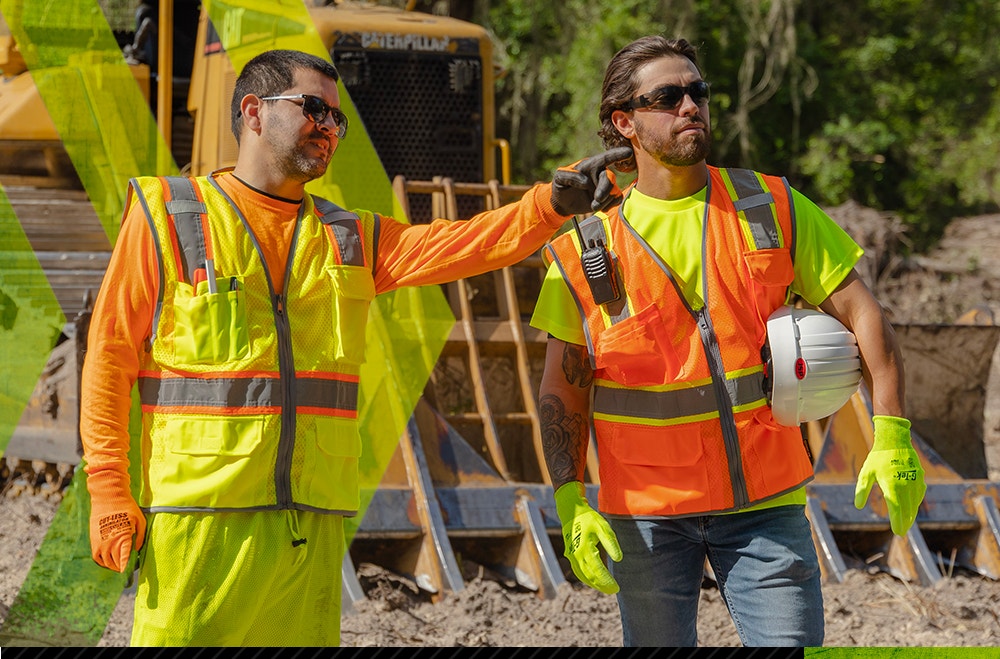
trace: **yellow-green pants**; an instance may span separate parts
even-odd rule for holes
[[[209,513],[158,513],[150,515],[145,544],[141,551],[131,645],[140,646],[339,646],[341,602],[341,571],[345,548],[342,516],[295,511]]]

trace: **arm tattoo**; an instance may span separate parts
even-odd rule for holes
[[[585,352],[582,347],[567,343],[565,346],[562,359],[562,365],[564,374],[568,383],[575,384],[582,388],[588,387],[592,384],[593,378],[593,371],[590,366],[589,360],[585,359]]]
[[[543,452],[553,484],[556,488],[560,485],[573,480],[579,480],[582,476],[582,467],[587,446],[586,441],[589,434],[589,427],[582,415],[577,412],[567,416],[563,401],[557,395],[547,394],[540,399],[540,417]]]

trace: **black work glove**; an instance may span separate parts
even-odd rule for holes
[[[552,181],[551,203],[554,209],[562,215],[588,214],[606,209],[621,198],[621,192],[615,181],[614,174],[606,169],[614,163],[630,158],[633,152],[631,147],[617,147],[601,154],[589,157],[566,167],[561,167],[554,173]]]

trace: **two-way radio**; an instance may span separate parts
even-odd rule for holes
[[[575,216],[573,221],[581,246],[581,265],[592,294],[595,304],[602,305],[619,300],[621,295],[615,267],[611,254],[603,240],[595,239],[588,246],[585,240],[581,228]]]

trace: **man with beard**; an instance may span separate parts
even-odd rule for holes
[[[607,147],[631,145],[635,156],[615,168],[638,173],[621,203],[579,222],[578,229],[558,236],[543,252],[551,262],[531,324],[550,333],[539,398],[545,456],[552,480],[568,558],[579,580],[605,593],[618,593],[625,646],[696,646],[697,608],[707,560],[745,646],[819,646],[824,640],[824,623],[819,564],[805,513],[805,485],[812,477],[812,463],[799,428],[778,425],[768,404],[764,387],[766,320],[795,294],[838,319],[855,334],[874,408],[875,443],[862,468],[854,503],[861,508],[875,479],[885,495],[894,532],[902,536],[913,522],[926,486],[905,419],[902,365],[897,343],[881,308],[853,268],[862,251],[825,213],[779,178],[741,169],[720,169],[706,164],[710,146],[709,86],[699,71],[695,49],[686,40],[649,36],[627,45],[614,56],[606,70],[600,110],[601,135]],[[598,514],[587,501],[583,480],[591,426],[599,456]],[[609,571],[602,558],[602,549],[612,560]]]
[[[319,646],[339,644],[341,569],[346,546],[342,519],[359,509],[358,460],[362,450],[356,409],[369,306],[375,295],[401,287],[439,284],[517,263],[542,246],[570,215],[605,206],[618,191],[604,167],[630,154],[628,147],[558,170],[553,183],[534,186],[520,201],[463,221],[410,225],[367,211],[348,211],[304,192],[306,183],[323,175],[349,125],[340,108],[336,69],[325,60],[297,51],[273,50],[250,60],[237,79],[231,105],[232,128],[240,148],[235,167],[200,177],[139,177],[130,182],[123,223],[93,314],[83,375],[81,428],[92,507],[90,529],[93,560],[120,573],[129,567],[132,550],[140,550],[132,645],[263,646]],[[130,391],[137,383],[141,406],[140,489],[133,498],[128,468]]]

